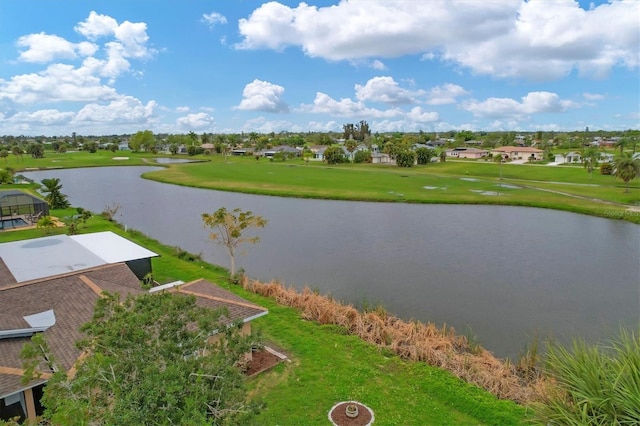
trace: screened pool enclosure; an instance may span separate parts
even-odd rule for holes
[[[49,216],[49,208],[47,202],[37,197],[18,190],[5,190],[0,192],[0,230],[12,229],[17,227],[34,225],[43,216]]]

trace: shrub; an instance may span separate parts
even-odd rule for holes
[[[364,151],[357,151],[354,155],[354,163],[371,163],[371,152],[367,150],[362,150]]]
[[[603,175],[611,175],[613,172],[613,165],[609,163],[605,163],[600,166],[600,174]]]
[[[545,366],[546,373],[552,378],[551,387],[543,403],[536,406],[535,413],[539,420],[547,424],[582,424],[605,425],[640,424],[640,336],[635,332],[628,331],[623,329],[617,338],[608,345],[604,346],[586,344],[583,340],[575,340],[571,351],[558,345],[549,345]]]
[[[435,156],[435,152],[431,149],[423,147],[416,149],[417,163],[417,164],[422,165],[428,164],[431,160],[431,158]]]
[[[414,151],[406,150],[399,152],[396,156],[396,164],[400,167],[411,167],[415,164],[416,160],[416,154]]]
[[[347,161],[346,157],[341,147],[337,146],[332,146],[325,149],[324,156],[325,161],[329,164],[338,164]]]

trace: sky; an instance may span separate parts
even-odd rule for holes
[[[227,0],[0,0],[0,135],[50,136],[131,134],[144,129],[162,133],[320,132],[341,131],[343,124],[366,121],[373,132],[526,131],[619,130],[640,128],[640,0],[342,0],[275,1]]]

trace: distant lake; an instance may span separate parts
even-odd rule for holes
[[[223,207],[249,210],[268,219],[268,225],[258,232],[262,241],[256,246],[245,246],[246,254],[237,258],[238,266],[244,268],[249,276],[262,280],[280,279],[288,286],[308,286],[339,299],[357,304],[382,305],[397,316],[453,326],[458,333],[475,335],[480,343],[500,357],[514,357],[537,336],[567,342],[578,335],[592,341],[615,334],[621,324],[637,327],[640,323],[640,226],[625,222],[544,209],[480,205],[427,205],[316,200],[260,196],[181,187],[141,179],[139,174],[155,169],[150,167],[111,167],[30,172],[24,174],[36,181],[58,176],[72,204],[100,212],[108,205],[116,202],[123,206],[115,219],[164,243],[202,254],[205,260],[227,267],[230,261],[224,249],[209,242],[200,215]]]

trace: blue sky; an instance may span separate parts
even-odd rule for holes
[[[266,2],[243,0],[206,1],[128,0],[91,1],[53,0],[0,0],[0,135],[106,135],[128,133],[149,129],[156,133],[219,133],[301,131],[340,131],[343,124],[367,120],[373,132],[472,130],[564,131],[589,129],[620,130],[640,127],[640,1],[508,0],[365,0],[333,1],[323,0]]]

